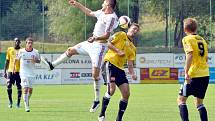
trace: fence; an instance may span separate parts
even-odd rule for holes
[[[15,36],[23,39],[28,36],[34,37],[40,44],[38,49],[45,53],[49,45],[43,43],[60,43],[68,46],[73,45],[88,38],[92,32],[95,21],[95,19],[86,16],[75,8],[70,6],[66,0],[30,0],[32,1],[24,0],[1,0],[0,5],[0,38],[1,42],[0,45],[1,51],[5,51],[4,45],[3,41],[12,40]],[[214,41],[215,28],[214,24],[215,20],[215,0],[162,0],[158,1],[154,0],[117,0],[118,4],[117,5],[116,12],[119,16],[124,15],[128,15],[133,21],[138,22],[141,26],[141,30],[138,36],[136,44],[138,47],[151,48],[156,48],[159,52],[159,48],[163,48],[168,49],[169,53],[174,48],[181,48],[181,40],[183,36],[185,36],[182,25],[184,18],[191,17],[195,17],[199,22],[199,29],[198,33],[203,36],[209,43],[209,47],[212,48],[215,46]],[[92,0],[78,0],[83,4],[94,10],[101,8],[102,1]]]

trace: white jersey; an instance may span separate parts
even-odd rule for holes
[[[26,51],[26,49],[24,48],[22,49],[20,49],[18,55],[17,54],[17,59],[20,60],[20,77],[23,78],[28,77],[32,77],[36,76],[34,75],[35,63],[32,62],[33,58],[40,58],[40,56],[38,52],[38,50],[34,49],[31,51]]]
[[[93,34],[94,35],[98,37],[103,35],[107,32],[112,32],[116,27],[117,29],[118,23],[118,18],[116,14],[115,13],[115,12],[111,14],[105,14],[102,10],[98,10],[92,13],[96,16],[97,20],[97,24],[96,22],[94,29]]]

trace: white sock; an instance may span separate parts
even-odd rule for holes
[[[29,107],[29,105],[28,94],[23,94],[23,98],[25,107]]]
[[[112,97],[107,93],[109,92],[106,92],[104,97],[108,98],[109,99]]]
[[[95,97],[95,101],[99,101],[100,93],[100,80],[96,81],[94,79],[94,89]]]
[[[60,57],[59,57],[54,61],[52,63],[53,66],[55,67],[60,64],[69,59],[71,57],[68,57],[66,53],[62,53],[64,54],[60,55]]]

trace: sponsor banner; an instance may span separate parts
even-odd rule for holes
[[[185,57],[186,59],[185,54],[179,53],[181,54],[174,54],[174,67],[179,68],[183,68],[185,64]],[[209,53],[208,56],[208,63],[210,67],[214,67],[215,63],[215,53]]]
[[[173,54],[171,53],[151,53],[149,54],[137,54],[136,63],[136,67],[139,68],[155,67],[173,67]]]
[[[178,69],[176,68],[143,68],[141,69],[140,70],[140,79],[141,83],[178,83]]]
[[[86,84],[93,83],[94,79],[93,81],[92,74],[92,69],[62,69],[62,84]]]
[[[62,84],[86,84],[93,83],[94,81],[92,77],[92,69],[62,69]],[[135,73],[137,76],[137,80],[132,80],[132,79],[128,71],[128,69],[125,69],[125,71],[127,78],[130,84],[131,83],[140,83],[140,79],[139,77],[140,73],[140,69],[134,69]],[[101,76],[101,80],[102,78],[101,84],[103,83],[103,79]]]
[[[185,54],[179,53],[181,54],[174,54],[174,59],[173,57],[174,61],[174,67],[184,67],[185,63],[185,58],[186,60]]]
[[[140,83],[140,69],[138,68],[134,68],[134,71],[137,77],[137,80],[133,80],[130,74],[129,73],[128,69],[126,67],[125,71],[127,78],[130,84],[131,83]]]
[[[78,68],[76,69],[83,68],[92,68],[91,58],[89,56],[79,55],[75,55],[73,56],[66,61],[61,64],[55,68]],[[53,54],[52,61],[56,60],[61,54]]]
[[[51,71],[48,71],[44,69],[37,69],[33,72],[35,72],[35,79],[34,84],[61,84],[61,69],[55,69]]]
[[[0,70],[0,84],[2,85],[6,84],[6,79],[4,77],[4,70]]]
[[[178,77],[179,83],[183,83],[184,81],[184,69],[183,68],[179,68],[178,71]],[[209,83],[215,83],[215,68],[209,68],[210,74],[210,78]]]
[[[215,67],[215,53],[209,53],[208,56],[208,61],[209,67]]]

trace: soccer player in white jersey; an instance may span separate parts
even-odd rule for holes
[[[111,32],[118,26],[118,18],[114,11],[115,6],[116,4],[116,0],[104,0],[103,4],[102,5],[102,9],[95,11],[93,11],[83,5],[75,0],[69,0],[69,4],[79,9],[84,13],[89,16],[98,18],[94,28],[93,35],[92,37],[91,37],[86,41],[80,43],[72,47],[69,47],[65,53],[63,54],[53,62],[52,63],[47,60],[42,59],[43,62],[50,67],[50,71],[51,70],[58,65],[62,63],[68,59],[73,55],[79,54],[82,55],[89,55],[91,59],[92,63],[92,74],[94,81],[95,100],[94,101],[92,107],[90,108],[90,112],[95,112],[99,106],[100,86],[100,70],[101,66],[103,63],[103,58],[108,47],[107,46],[107,40],[110,36]]]
[[[29,105],[29,100],[32,94],[33,88],[32,89],[32,84],[35,78],[34,71],[35,67],[35,63],[40,63],[40,56],[37,50],[33,48],[33,39],[29,37],[29,38],[26,39],[26,47],[19,50],[18,54],[15,61],[15,64],[20,60],[20,71],[21,83],[23,90],[23,97],[25,106],[25,110],[26,112],[30,112]],[[14,67],[14,73],[15,71],[15,66]]]

